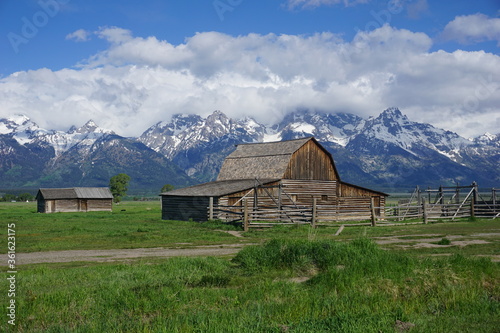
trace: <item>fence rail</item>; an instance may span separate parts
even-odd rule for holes
[[[280,207],[270,206],[248,207],[244,200],[241,206],[232,206],[212,205],[208,208],[211,218],[231,222],[242,222],[246,231],[252,227],[259,227],[277,225],[299,224],[324,225],[334,224],[353,225],[390,225],[416,223],[425,223],[443,220],[452,220],[469,217],[500,218],[500,203],[475,203],[473,199],[470,203],[426,204],[402,204],[397,206],[383,207],[377,207],[373,203],[368,207],[341,207],[317,205],[315,199],[312,207],[306,206],[284,206]],[[371,222],[364,223],[346,224],[346,222],[363,221],[367,220]]]

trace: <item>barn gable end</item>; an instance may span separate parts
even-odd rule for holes
[[[225,159],[219,174],[217,180],[268,178],[285,179],[336,180],[339,178],[332,157],[313,137],[309,138],[278,142],[247,144],[238,145],[236,150]]]

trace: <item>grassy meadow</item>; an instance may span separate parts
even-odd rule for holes
[[[215,222],[200,224],[192,222],[161,221],[159,202],[125,202],[114,207],[114,212],[37,214],[35,205],[24,203],[0,203],[0,253],[7,253],[7,224],[16,223],[16,249],[17,253],[42,251],[160,247],[170,248],[230,244],[251,244],[232,257],[202,257],[146,258],[103,263],[95,262],[79,262],[23,265],[18,267],[16,286],[16,326],[7,324],[7,297],[0,298],[0,331],[13,332],[497,332],[500,325],[500,264],[489,259],[500,256],[500,220],[481,220],[392,227],[346,227],[340,236],[334,236],[337,228],[281,227],[246,232],[241,239],[220,230],[241,230]],[[9,288],[8,281],[3,277],[0,281],[0,293],[5,296]],[[420,242],[430,239],[433,247],[419,247]],[[472,242],[467,245],[454,245],[456,240]],[[3,262],[0,267],[4,273],[8,269]]]

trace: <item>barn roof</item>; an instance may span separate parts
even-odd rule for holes
[[[217,180],[262,178],[275,179],[282,178],[286,171],[293,154],[309,141],[312,140],[329,156],[338,178],[338,174],[335,168],[331,154],[312,137],[293,140],[274,142],[242,144],[238,145],[235,151],[226,158],[219,173]]]
[[[274,181],[278,181],[280,179],[259,179],[258,181],[254,179],[240,179],[236,180],[221,180],[192,186],[167,192],[161,193],[162,196],[188,196],[211,197],[209,196],[217,197],[226,195],[250,189],[257,185],[270,183]]]
[[[37,198],[42,197],[47,200],[56,199],[112,199],[113,196],[108,187],[77,187],[73,188],[42,188],[38,190]]]

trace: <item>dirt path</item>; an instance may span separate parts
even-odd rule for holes
[[[107,262],[145,257],[179,257],[202,256],[220,256],[236,254],[244,246],[249,244],[228,244],[226,245],[219,245],[188,248],[148,248],[126,249],[96,250],[77,250],[55,251],[24,253],[18,253],[16,257],[16,265],[40,263],[56,263],[81,261]],[[0,257],[0,266],[7,266],[7,255],[3,253]]]
[[[55,251],[24,253],[18,253],[16,256],[16,265],[43,263],[56,263],[82,261],[107,262],[150,257],[181,257],[204,256],[215,256],[234,255],[246,245],[253,245],[255,244],[226,244],[185,248],[147,248],[125,249],[95,250],[77,250]],[[469,236],[447,235],[446,237],[452,241],[450,245],[439,245],[435,244],[443,237],[434,234],[418,235],[408,235],[388,237],[373,237],[374,241],[380,245],[388,245],[390,244],[404,248],[464,246],[475,244],[485,244],[490,243],[486,240],[482,239],[471,239],[463,240],[463,238],[475,237],[480,238],[498,237],[500,233],[483,233]],[[6,266],[8,261],[7,254],[0,254],[0,266]],[[241,237],[240,232],[235,232],[225,231],[236,237]],[[500,256],[489,256],[494,261],[499,261]]]

